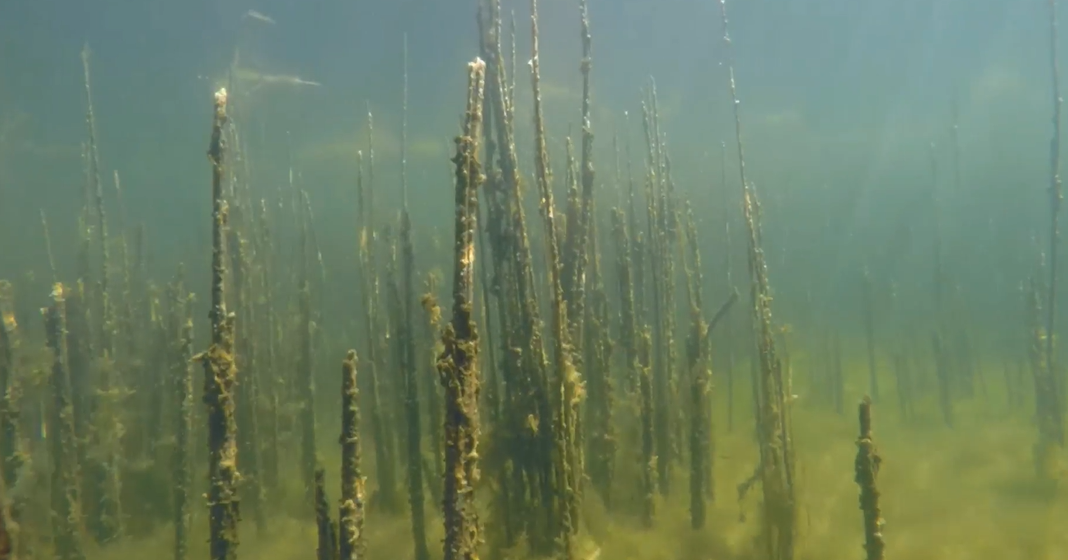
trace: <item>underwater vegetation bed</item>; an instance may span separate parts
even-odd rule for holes
[[[634,124],[644,143],[613,135],[611,164],[594,147],[593,36],[587,0],[575,1],[581,83],[576,137],[550,138],[545,125],[537,1],[531,0],[529,28],[506,16],[498,0],[481,0],[467,77],[460,130],[449,149],[449,204],[436,210],[441,228],[413,219],[408,174],[408,41],[395,79],[403,83],[398,181],[383,180],[371,109],[355,162],[345,234],[323,232],[301,174],[290,161],[285,181],[263,180],[245,126],[256,114],[250,99],[265,86],[319,87],[320,83],[292,76],[256,74],[234,61],[227,84],[205,100],[205,205],[210,201],[210,246],[201,248],[208,270],[151,254],[143,225],[123,205],[120,172],[102,173],[88,47],[82,53],[87,131],[81,199],[74,239],[53,240],[44,208],[39,216],[49,275],[0,282],[0,559],[319,558],[642,560],[1068,559],[1068,466],[1064,446],[1065,369],[1057,351],[1061,109],[1055,1],[1049,3],[1054,114],[1047,238],[1017,296],[1019,312],[1007,344],[993,345],[968,313],[935,210],[931,215],[930,293],[921,294],[924,317],[902,317],[894,283],[862,269],[855,281],[857,325],[829,328],[820,308],[789,324],[777,319],[773,283],[790,271],[768,266],[762,202],[747,172],[743,127],[726,1],[717,5],[731,109],[733,145],[709,146],[721,155],[711,208],[703,208],[673,167],[655,81],[645,80]],[[352,278],[337,274],[323,246],[343,240]],[[516,64],[516,36],[531,39],[529,65]],[[531,123],[517,134],[516,110],[529,99]],[[254,9],[243,20],[264,27],[279,23]],[[71,262],[55,260],[56,242],[73,247]],[[27,302],[44,302],[39,314],[21,313]]]

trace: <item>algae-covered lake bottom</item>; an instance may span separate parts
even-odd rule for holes
[[[903,424],[893,403],[897,395],[888,391],[886,404],[875,406],[875,440],[883,460],[878,479],[885,527],[884,536],[892,557],[919,560],[1054,560],[1068,556],[1068,534],[1063,525],[1068,516],[1068,497],[1062,488],[1036,478],[1032,453],[1036,431],[1024,408],[1010,409],[1001,391],[990,387],[989,395],[958,404],[956,412],[964,428],[950,429],[943,426],[932,398],[921,403],[916,417]],[[620,456],[615,499],[621,512],[609,513],[591,489],[584,503],[579,558],[635,560],[753,560],[761,558],[757,544],[760,489],[757,483],[740,502],[737,486],[752,476],[758,453],[752,438],[751,408],[737,403],[736,430],[727,433],[722,415],[726,407],[722,394],[712,400],[717,410],[715,436],[715,498],[706,527],[696,531],[690,527],[685,473],[676,468],[674,495],[657,500],[656,527],[642,528],[633,491],[624,487],[626,479],[637,476],[633,460]],[[850,406],[839,416],[800,398],[796,406],[794,432],[797,449],[799,529],[796,553],[799,560],[847,560],[861,557],[863,541],[853,461],[856,454],[856,409]],[[316,527],[303,516],[282,514],[268,518],[266,530],[259,533],[250,519],[242,522],[240,556],[265,560],[307,559],[316,546]],[[375,556],[412,559],[411,528],[408,516],[375,513],[373,505],[367,516],[367,548]],[[90,551],[90,559],[111,560],[167,556],[173,544],[172,526],[160,526],[153,535],[129,539],[101,550]],[[194,557],[206,554],[206,509],[198,502],[194,515],[190,554]],[[531,557],[522,545],[510,550],[494,550],[487,544],[482,547],[482,559],[521,560]],[[441,558],[440,514],[429,517],[432,558]],[[291,480],[278,511],[291,507],[300,512],[299,489]],[[338,470],[327,468],[327,488],[337,489]],[[336,450],[327,447],[321,452],[326,465],[336,464]],[[486,532],[492,534],[494,522],[484,506],[482,519]],[[866,373],[856,373],[853,385],[866,383]],[[751,397],[740,391],[735,397],[742,404]],[[364,458],[373,465],[373,454]]]

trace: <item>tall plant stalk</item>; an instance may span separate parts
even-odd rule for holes
[[[444,551],[444,560],[477,560],[480,532],[474,489],[479,477],[477,448],[480,435],[479,408],[478,336],[473,317],[474,293],[474,262],[478,188],[482,180],[478,158],[485,80],[485,62],[477,59],[468,65],[468,87],[466,115],[462,135],[456,139],[455,173],[456,193],[453,306],[453,317],[443,334],[444,350],[438,361],[438,371],[445,394],[445,410]]]

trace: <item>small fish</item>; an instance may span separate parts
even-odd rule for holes
[[[10,311],[4,311],[2,319],[2,327],[8,332],[14,332],[17,328],[18,324],[16,319],[14,313]]]
[[[241,19],[249,19],[257,21],[266,25],[276,25],[276,21],[272,18],[254,9],[251,9],[243,15]]]
[[[261,74],[258,79],[264,84],[292,85],[295,86],[320,86],[323,84],[313,81],[305,80],[296,76],[286,75],[273,75]]]
[[[528,414],[527,421],[527,427],[532,431],[530,432],[535,435],[539,432],[537,418],[532,414]]]

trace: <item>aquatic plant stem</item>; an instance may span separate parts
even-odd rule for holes
[[[730,216],[728,210],[730,206],[727,201],[727,165],[726,142],[721,140],[720,147],[721,185],[724,193],[723,210],[724,244],[724,278],[727,289],[737,293],[733,282],[732,255],[733,247]],[[735,340],[732,322],[728,321],[725,326],[724,341],[723,346],[725,357],[727,432],[733,432],[734,424],[734,344]]]
[[[491,43],[493,72],[487,72],[487,87],[491,110],[495,111],[494,124],[496,128],[502,184],[500,222],[496,225],[499,235],[490,235],[490,241],[495,243],[503,271],[499,280],[502,290],[500,310],[501,326],[514,325],[504,332],[502,364],[515,364],[514,375],[507,373],[505,386],[512,398],[507,421],[510,428],[509,453],[517,463],[511,482],[513,496],[529,496],[526,500],[514,499],[508,519],[522,520],[532,548],[540,554],[550,554],[556,545],[557,492],[553,485],[554,430],[548,359],[542,335],[542,323],[531,248],[525,213],[514,127],[515,67],[515,23],[513,14],[512,82],[506,76],[499,32]],[[495,1],[494,20],[501,18],[499,6]],[[509,530],[514,537],[520,530]]]
[[[44,241],[51,279],[53,284],[59,281],[54,257],[52,247],[50,230],[44,209],[40,209],[40,216]]]
[[[414,247],[412,237],[412,224],[408,206],[407,161],[408,89],[408,42],[405,34],[403,50],[403,80],[401,158],[402,211],[401,215],[400,242],[402,246],[402,280],[403,284],[401,308],[400,340],[404,385],[404,404],[406,420],[407,472],[415,560],[429,560],[426,531],[425,500],[423,491],[422,434],[420,415],[419,383],[416,374],[416,355],[414,335],[413,306],[416,298],[414,286],[415,266]]]
[[[51,296],[52,304],[47,308],[45,316],[47,342],[53,353],[51,380],[53,403],[50,425],[52,436],[52,510],[54,553],[57,560],[85,560],[79,523],[81,511],[76,458],[74,422],[70,392],[70,375],[68,367],[68,346],[66,324],[65,287],[57,282],[53,288]]]
[[[877,479],[882,461],[875,447],[872,436],[871,400],[866,397],[858,406],[860,434],[856,444],[858,449],[855,461],[855,480],[860,488],[860,507],[863,512],[865,537],[866,560],[883,560],[885,545],[882,534],[883,519],[881,517],[879,502],[880,495],[877,485]]]
[[[690,458],[690,506],[691,528],[700,530],[706,522],[706,494],[710,485],[711,453],[709,396],[711,383],[710,376],[711,372],[707,361],[709,343],[708,338],[709,326],[704,319],[700,266],[700,252],[697,245],[697,233],[692,213],[687,206],[686,240],[689,257],[683,261],[686,272],[691,326],[687,342],[687,368],[690,378],[690,417],[689,436]]]
[[[380,326],[378,304],[380,289],[377,259],[377,234],[375,229],[374,180],[374,138],[373,115],[368,107],[367,128],[368,152],[366,182],[363,173],[363,153],[358,151],[357,201],[359,212],[361,274],[365,312],[365,326],[368,348],[366,359],[365,378],[367,382],[370,401],[370,417],[375,459],[375,477],[378,488],[377,498],[385,511],[394,512],[399,508],[397,502],[393,448],[386,417],[387,412],[382,407],[379,368],[380,339],[376,334]]]
[[[0,280],[0,478],[7,488],[15,488],[19,478],[19,472],[25,460],[20,451],[21,431],[20,426],[22,391],[15,353],[16,344],[15,340],[17,326],[14,319],[14,288],[7,280]],[[12,517],[8,520],[17,523],[20,518],[20,504],[12,503],[10,509],[5,511]]]
[[[634,394],[639,417],[639,448],[638,463],[640,467],[638,486],[641,496],[641,517],[645,527],[652,527],[655,513],[655,471],[652,391],[648,363],[648,347],[650,342],[648,329],[643,326],[639,328],[640,317],[636,309],[632,273],[634,253],[630,247],[631,238],[623,210],[617,209],[612,213],[613,235],[617,242],[617,264],[620,298],[621,340],[625,351],[630,387]]]
[[[192,369],[193,347],[193,327],[191,297],[184,293],[184,267],[180,267],[171,289],[171,331],[178,335],[177,351],[173,357],[175,421],[175,447],[173,463],[174,509],[174,560],[186,560],[188,553],[188,543],[191,523],[190,500],[192,488],[190,439],[193,433],[193,373]]]
[[[340,438],[341,450],[341,490],[339,514],[339,560],[357,560],[365,557],[364,529],[365,501],[365,482],[361,469],[360,414],[359,403],[359,393],[357,381],[357,356],[355,350],[349,350],[342,365],[342,430]]]
[[[477,59],[468,65],[468,86],[466,115],[462,135],[456,139],[455,173],[456,193],[453,306],[453,316],[443,335],[444,350],[438,361],[438,371],[445,394],[445,472],[443,505],[445,534],[444,545],[444,560],[477,560],[481,537],[474,488],[479,478],[477,447],[480,433],[479,412],[478,336],[472,314],[474,302],[474,244],[476,225],[478,188],[482,180],[478,156],[485,83],[485,62]]]
[[[226,233],[228,209],[223,190],[227,148],[223,133],[227,120],[227,93],[224,88],[215,93],[213,126],[208,156],[212,166],[212,203],[213,207],[211,299],[209,318],[211,325],[211,347],[196,358],[204,367],[204,399],[208,412],[209,488],[207,496],[209,508],[209,557],[213,560],[235,560],[238,542],[239,500],[236,493],[239,476],[237,465],[237,431],[233,394],[237,373],[234,361],[234,315],[227,311],[225,296],[226,258]]]
[[[555,444],[554,468],[557,486],[556,490],[558,503],[557,513],[556,540],[563,558],[568,560],[574,556],[572,537],[577,531],[578,474],[577,447],[577,409],[584,396],[581,378],[572,361],[572,350],[568,336],[568,320],[561,278],[560,252],[556,226],[551,170],[544,124],[540,77],[539,42],[537,0],[531,0],[531,18],[532,50],[531,75],[534,106],[535,154],[535,178],[541,198],[540,209],[544,223],[548,262],[548,273],[552,307],[552,328],[554,343],[555,376],[552,388],[555,412],[554,432]]]
[[[337,529],[330,517],[329,507],[325,487],[325,471],[321,466],[317,466],[314,473],[314,502],[318,535],[317,560],[338,560],[338,550]]]
[[[17,528],[10,513],[7,487],[3,480],[0,478],[0,560],[17,560],[17,551],[16,536]]]
[[[1063,380],[1059,379],[1055,362],[1055,330],[1057,291],[1059,224],[1060,207],[1063,201],[1062,182],[1060,174],[1060,159],[1062,104],[1059,73],[1057,0],[1049,0],[1050,20],[1050,61],[1053,103],[1052,125],[1053,129],[1050,145],[1051,170],[1050,181],[1050,194],[1049,278],[1047,302],[1045,362],[1057,393],[1063,401]],[[1064,442],[1058,442],[1063,446]]]
[[[91,433],[98,441],[92,442],[103,449],[100,458],[91,458],[85,466],[90,479],[89,487],[97,507],[90,508],[89,526],[98,542],[104,543],[119,537],[123,531],[123,517],[121,507],[121,483],[119,463],[121,452],[121,422],[119,418],[119,400],[123,395],[117,375],[117,369],[113,363],[102,369],[98,379],[97,396],[98,403],[94,408],[94,422],[104,427]],[[86,103],[86,120],[89,134],[88,151],[88,163],[90,188],[96,220],[96,240],[100,253],[100,271],[92,304],[96,304],[95,315],[99,322],[97,357],[109,363],[115,359],[115,321],[110,288],[110,257],[107,222],[100,171],[98,140],[90,76],[89,49],[86,43],[81,52]]]
[[[733,107],[740,179],[743,192],[743,212],[748,232],[749,269],[755,333],[757,344],[759,363],[756,380],[757,426],[760,448],[760,462],[759,475],[764,493],[763,516],[766,557],[770,560],[792,560],[794,556],[794,544],[796,528],[796,508],[794,482],[794,465],[791,432],[790,405],[786,402],[781,363],[776,351],[772,327],[771,298],[760,228],[760,208],[745,173],[744,149],[738,96],[734,72],[732,47],[725,0],[720,0],[720,8],[725,44],[727,48],[729,86]]]
[[[315,393],[312,344],[314,324],[312,319],[310,286],[308,270],[308,251],[311,214],[307,211],[301,211],[300,244],[300,262],[298,271],[299,283],[298,305],[299,323],[298,349],[299,363],[299,397],[301,404],[301,465],[306,501],[310,504],[314,504],[314,479],[317,463],[315,433]],[[308,207],[306,191],[301,190],[302,209]]]
[[[864,329],[866,344],[870,386],[870,397],[873,402],[879,402],[879,386],[877,372],[876,360],[875,311],[873,280],[869,271],[865,268],[862,275],[862,305]]]

